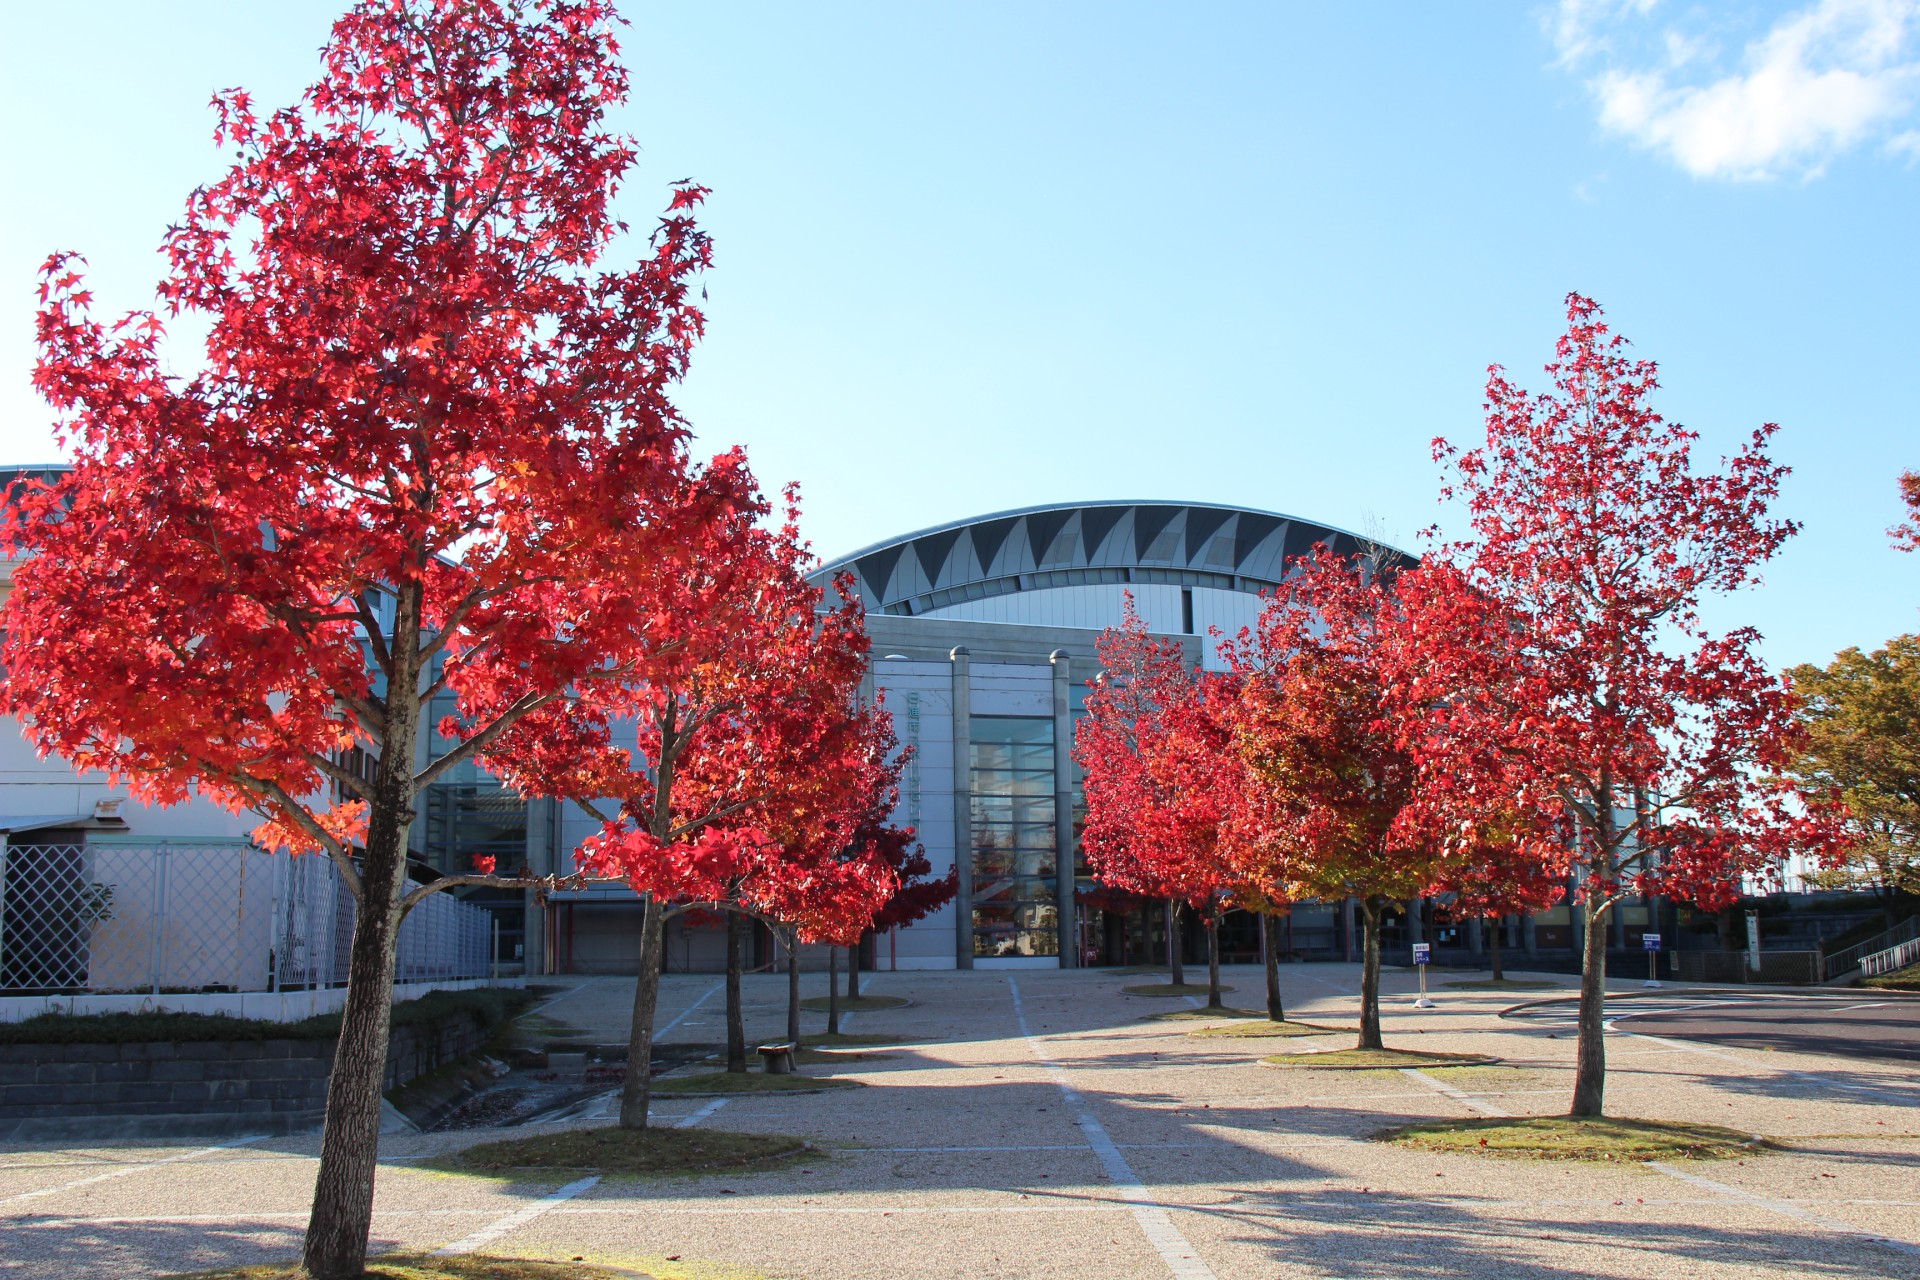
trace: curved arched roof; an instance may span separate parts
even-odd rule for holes
[[[1198,503],[1102,501],[1029,507],[953,522],[883,541],[822,565],[810,577],[823,586],[841,572],[852,572],[869,612],[914,615],[969,601],[1021,591],[1095,583],[1169,583],[1257,593],[1280,582],[1287,563],[1319,542],[1344,555],[1360,550],[1362,539],[1349,531],[1287,515],[1242,507]]]

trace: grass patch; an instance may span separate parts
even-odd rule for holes
[[[1198,1008],[1183,1008],[1145,1015],[1142,1020],[1169,1021],[1181,1021],[1227,1019],[1259,1019],[1265,1017],[1260,1011],[1235,1008],[1222,1005],[1211,1005]]]
[[[1613,1118],[1582,1119],[1558,1116],[1426,1122],[1398,1127],[1373,1135],[1378,1140],[1423,1151],[1476,1153],[1513,1158],[1635,1162],[1680,1158],[1723,1159],[1749,1155],[1772,1145],[1740,1131],[1707,1124]]]
[[[1117,976],[1140,976],[1156,974],[1169,973],[1170,969],[1165,965],[1135,965],[1123,967],[1105,969],[1100,972]]]
[[[1256,1021],[1235,1023],[1223,1026],[1203,1028],[1188,1032],[1190,1036],[1204,1038],[1285,1038],[1331,1034],[1354,1034],[1354,1028],[1338,1028],[1288,1020],[1279,1023],[1261,1017]]]
[[[362,1273],[362,1280],[620,1280],[636,1276],[636,1272],[581,1262],[561,1262],[479,1256],[440,1257],[395,1254],[369,1260],[368,1269]],[[169,1280],[307,1280],[307,1274],[296,1262],[287,1264],[218,1269],[165,1278]]]
[[[708,1096],[784,1092],[812,1092],[859,1086],[860,1082],[829,1077],[794,1074],[772,1075],[761,1072],[741,1074],[718,1071],[689,1076],[659,1078],[651,1083],[651,1093]]]
[[[1442,984],[1448,988],[1466,990],[1539,990],[1560,988],[1561,984],[1548,980],[1490,979],[1470,980],[1449,981]]]
[[[1483,1065],[1494,1063],[1497,1059],[1480,1054],[1423,1052],[1392,1049],[1354,1049],[1278,1054],[1259,1059],[1262,1065],[1311,1069],[1394,1069],[1411,1067]]]
[[[1871,988],[1887,990],[1920,991],[1920,963],[1888,974],[1863,979],[1859,985]]]
[[[632,1131],[615,1126],[572,1130],[478,1144],[428,1162],[437,1167],[463,1172],[501,1173],[537,1169],[636,1174],[654,1174],[775,1167],[814,1149],[803,1139],[787,1135],[752,1134],[702,1128],[686,1130],[659,1127]]]
[[[876,996],[863,995],[855,998],[839,997],[838,1008],[843,1013],[891,1009],[905,1007],[913,1002],[903,997],[882,995]],[[829,1010],[829,998],[824,996],[805,998],[799,1004],[802,1009],[823,1012]]]
[[[328,1040],[338,1037],[340,1014],[331,1012],[290,1023],[185,1012],[156,1011],[143,1013],[115,1013],[77,1016],[51,1012],[13,1023],[0,1023],[0,1044],[117,1044],[147,1042],[191,1043],[285,1039]],[[497,1026],[531,1003],[531,996],[519,989],[486,988],[463,991],[440,991],[392,1006],[393,1027],[435,1024],[467,1013],[475,1016],[485,1030]]]
[[[1122,988],[1123,993],[1131,995],[1157,998],[1180,997],[1192,995],[1208,995],[1210,990],[1207,984],[1192,984],[1156,983],[1131,985]],[[1222,993],[1234,990],[1231,986],[1223,985],[1220,989]]]

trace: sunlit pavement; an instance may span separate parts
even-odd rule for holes
[[[1500,1018],[1512,1005],[1560,993],[1454,990],[1435,974],[1435,1010],[1414,1010],[1412,974],[1387,975],[1386,1028],[1390,1045],[1498,1055],[1503,1065],[1460,1072],[1284,1071],[1256,1065],[1261,1053],[1346,1045],[1349,1036],[1284,1041],[1189,1039],[1194,1023],[1141,1020],[1182,1002],[1124,996],[1122,986],[1153,979],[1095,971],[869,974],[867,991],[910,998],[909,1008],[853,1015],[847,1030],[915,1038],[886,1057],[840,1070],[870,1087],[824,1094],[662,1102],[656,1117],[711,1127],[807,1135],[830,1153],[824,1160],[771,1173],[657,1180],[607,1179],[560,1200],[553,1195],[579,1174],[501,1181],[420,1170],[421,1157],[503,1133],[487,1130],[386,1139],[376,1207],[377,1248],[434,1249],[498,1228],[485,1252],[658,1264],[659,1273],[849,1280],[905,1277],[1038,1278],[1549,1277],[1920,1277],[1920,1086],[1910,1064],[1691,1041],[1614,1024],[1608,1106],[1615,1115],[1716,1122],[1791,1142],[1791,1150],[1738,1162],[1676,1162],[1661,1169],[1427,1156],[1366,1141],[1372,1131],[1405,1120],[1564,1111],[1574,1042],[1563,1017]],[[277,1138],[226,1146],[210,1142],[83,1149],[13,1148],[0,1157],[0,1275],[107,1279],[289,1257],[297,1251],[318,1140]],[[1290,1014],[1351,1027],[1357,971],[1350,965],[1288,965],[1283,971]],[[719,1040],[722,1010],[714,976],[666,978],[658,1021],[677,1042]],[[623,1039],[631,980],[587,981],[543,1012],[605,1041]],[[754,975],[746,989],[753,1033],[772,1036],[784,1025],[784,978]],[[1263,1004],[1259,970],[1234,968],[1229,1004]]]

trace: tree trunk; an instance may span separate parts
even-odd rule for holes
[[[1385,900],[1377,895],[1361,899],[1363,915],[1363,963],[1359,1036],[1357,1047],[1363,1049],[1383,1049],[1380,1024],[1379,999],[1380,969],[1380,919]]]
[[[727,1026],[727,1048],[726,1071],[732,1074],[744,1074],[748,1071],[741,988],[744,963],[743,952],[744,917],[739,911],[728,911],[727,918],[726,1022]]]
[[[328,1090],[321,1151],[303,1256],[303,1267],[314,1280],[351,1280],[363,1275],[371,1225],[385,1067],[389,1045],[396,945],[406,887],[405,864],[408,829],[414,818],[422,591],[417,582],[396,592],[380,759],[370,802],[345,1001]]]
[[[788,956],[788,991],[786,1039],[797,1046],[800,1041],[800,1008],[801,994],[799,942],[796,931],[789,931],[786,937]]]
[[[1504,975],[1501,945],[1504,922],[1503,917],[1495,916],[1492,921],[1490,955],[1493,980],[1497,982],[1504,981]]]
[[[1210,912],[1206,923],[1208,946],[1208,984],[1209,988],[1208,1007],[1213,1008],[1222,1007],[1220,967],[1219,927],[1221,916],[1220,909],[1216,905]]]
[[[641,949],[630,1030],[626,1077],[623,1085],[618,1126],[633,1131],[647,1128],[650,1098],[651,1052],[660,975],[664,924],[659,903],[649,894],[643,908]]]
[[[837,967],[838,963],[839,947],[830,945],[828,949],[829,963],[828,1015],[827,1026],[827,1034],[837,1036],[840,1032],[840,1012]]]
[[[370,1230],[381,1113],[381,1102],[390,1028],[398,913],[394,901],[404,882],[396,837],[390,832],[377,859],[370,851],[361,872],[366,901],[356,904],[346,999],[332,1071],[329,1078],[321,1154],[304,1251],[304,1267],[317,1280],[343,1280],[363,1274]]]
[[[859,972],[860,964],[860,947],[857,943],[848,948],[848,969],[846,993],[850,1006],[860,998]]]
[[[1598,1117],[1604,1115],[1605,1060],[1604,1029],[1605,966],[1607,937],[1606,916],[1612,904],[1606,903],[1595,909],[1589,900],[1585,934],[1576,1057],[1576,1077],[1570,1115],[1576,1117]]]
[[[1280,936],[1280,922],[1278,916],[1269,914],[1262,917],[1262,930],[1266,987],[1267,1015],[1272,1022],[1283,1022],[1285,1018],[1280,989],[1278,955]]]
[[[1170,898],[1167,903],[1166,912],[1170,970],[1170,981],[1177,986],[1184,985],[1185,981],[1179,905],[1176,900]]]

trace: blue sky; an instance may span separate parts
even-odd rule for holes
[[[1221,500],[1412,536],[1444,512],[1426,442],[1477,433],[1485,366],[1498,361],[1537,386],[1570,289],[1588,293],[1663,371],[1662,411],[1700,431],[1710,459],[1766,420],[1782,424],[1777,453],[1794,468],[1779,510],[1806,525],[1759,588],[1711,609],[1717,625],[1757,624],[1776,663],[1816,660],[1920,627],[1920,559],[1888,549],[1898,470],[1920,465],[1920,246],[1920,4],[1912,0],[1802,0],[1747,6],[1578,0],[1546,5],[646,4],[631,0],[626,47],[637,90],[623,123],[645,147],[621,208],[643,227],[682,176],[710,184],[719,266],[709,279],[711,333],[681,400],[709,447],[745,443],[765,483],[801,482],[811,538],[826,556],[942,520],[1031,503],[1101,497]],[[213,89],[240,84],[278,105],[311,79],[334,2],[17,5],[0,56],[0,342],[0,457],[55,457],[46,412],[28,387],[34,269],[56,247],[85,252],[106,311],[144,303],[160,266],[153,249],[190,187],[218,172],[205,102]]]

